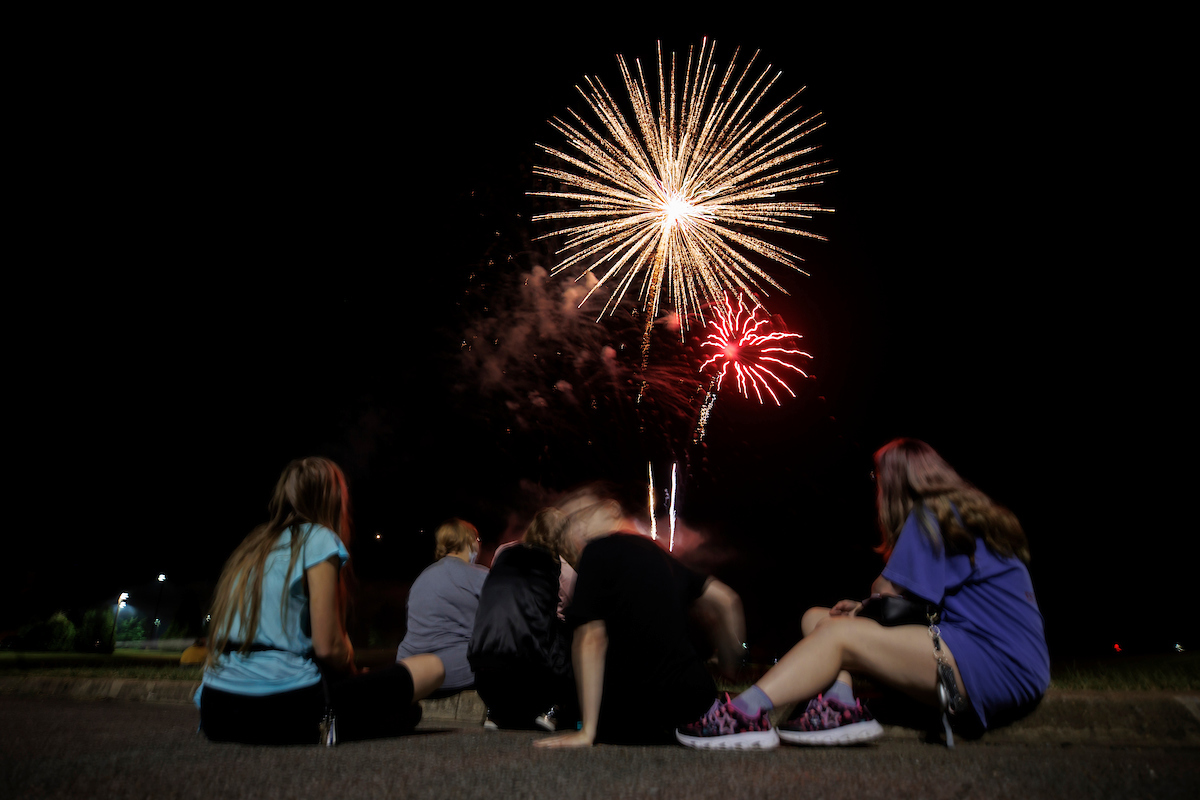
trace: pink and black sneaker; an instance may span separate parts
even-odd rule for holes
[[[685,746],[700,749],[775,749],[779,743],[779,735],[771,725],[767,712],[763,711],[752,719],[732,705],[727,693],[724,702],[718,701],[701,719],[682,728],[676,729],[676,739]]]
[[[777,736],[785,742],[800,745],[848,745],[865,743],[881,737],[883,733],[882,727],[862,705],[858,699],[852,707],[832,698],[819,696],[810,702],[801,714],[780,726]]]

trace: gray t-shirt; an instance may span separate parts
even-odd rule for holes
[[[467,652],[474,626],[480,594],[489,570],[481,566],[469,564],[454,556],[445,556],[424,570],[414,583],[410,591],[407,607],[407,632],[397,651],[397,659],[424,653],[438,655],[444,663],[446,677],[442,689],[464,688],[474,684],[474,676],[467,661]]]

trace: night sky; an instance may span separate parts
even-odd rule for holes
[[[1122,49],[1083,45],[1075,28],[1002,19],[932,20],[818,20],[792,10],[784,17],[636,21],[436,17],[417,25],[338,24],[173,26],[60,48],[31,66],[22,115],[21,247],[9,251],[9,440],[16,444],[13,484],[22,527],[3,566],[10,589],[0,625],[7,632],[59,609],[86,609],[130,590],[137,609],[158,591],[153,577],[166,572],[164,614],[198,614],[232,547],[261,520],[278,471],[293,457],[326,454],[346,468],[355,504],[355,562],[367,616],[402,614],[403,587],[432,559],[432,529],[453,514],[477,523],[487,551],[545,499],[586,479],[642,480],[650,459],[663,479],[672,456],[686,465],[681,517],[694,532],[684,557],[723,578],[744,596],[752,643],[769,655],[794,642],[804,608],[864,594],[877,571],[869,454],[895,435],[925,438],[976,485],[1018,514],[1031,540],[1033,575],[1055,655],[1090,655],[1113,647],[1161,652],[1195,633],[1185,626],[1184,477],[1175,462],[1195,437],[1177,349],[1185,333],[1172,271],[1152,242],[1178,211],[1147,217],[1164,148]],[[722,394],[704,447],[686,446],[670,408],[633,408],[620,391],[595,389],[602,413],[572,406],[555,394],[553,353],[600,341],[532,341],[529,363],[506,362],[506,386],[484,385],[471,333],[511,331],[526,275],[553,262],[533,223],[537,143],[562,144],[546,119],[583,106],[573,86],[590,73],[621,95],[616,52],[652,65],[656,41],[681,54],[707,34],[724,66],[738,45],[784,72],[775,100],[805,85],[802,103],[828,123],[813,139],[838,174],[796,197],[837,209],[808,225],[829,242],[786,238],[811,277],[772,270],[790,294],[766,300],[814,353],[813,374],[780,409]],[[616,320],[598,338],[629,338]]]

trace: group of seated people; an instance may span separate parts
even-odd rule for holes
[[[359,673],[344,626],[344,586],[338,570],[348,557],[342,535],[347,530],[345,481],[336,465],[324,459],[303,459],[285,469],[272,502],[272,520],[251,534],[226,565],[217,591],[200,704],[202,728],[211,739],[250,742],[315,742],[393,735],[413,729],[416,700],[475,688],[488,707],[487,727],[551,731],[535,747],[579,747],[601,742],[638,743],[676,742],[699,749],[770,749],[780,744],[849,744],[870,741],[884,732],[853,692],[852,673],[865,675],[943,711],[948,741],[954,729],[979,731],[1038,702],[1050,680],[1043,626],[1026,565],[1030,556],[1024,534],[1014,516],[960,477],[930,446],[912,439],[892,441],[876,453],[877,506],[885,568],[872,587],[871,611],[890,598],[936,614],[920,624],[893,624],[850,599],[802,615],[803,639],[754,684],[736,696],[719,697],[712,670],[734,681],[743,660],[745,627],[740,598],[728,585],[688,568],[647,535],[618,492],[597,484],[576,491],[536,515],[521,540],[498,548],[489,570],[475,564],[480,536],[465,520],[450,520],[436,532],[436,561],[413,583],[408,602],[408,627],[393,669]],[[795,703],[796,716],[773,726],[771,711]]]

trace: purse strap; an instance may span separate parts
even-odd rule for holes
[[[966,700],[959,690],[953,669],[945,657],[941,644],[940,628],[937,623],[939,614],[936,610],[928,613],[929,623],[929,634],[933,644],[935,658],[937,662],[937,687],[939,703],[942,713],[942,722],[946,737],[946,744],[949,749],[954,749],[954,740],[949,718],[966,708]]]

